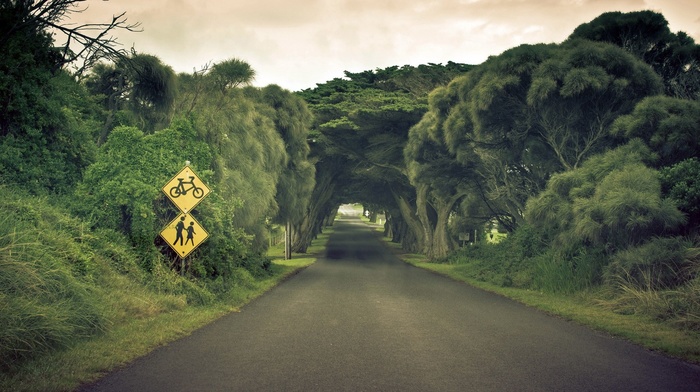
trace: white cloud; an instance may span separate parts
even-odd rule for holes
[[[138,51],[156,55],[179,72],[189,72],[205,64],[235,57],[250,63],[257,73],[256,85],[277,84],[292,90],[313,87],[334,77],[342,77],[345,70],[356,72],[395,65],[456,62],[477,63],[522,43],[561,42],[578,26],[607,11],[619,10],[624,12],[646,9],[660,10],[667,18],[673,31],[684,30],[698,40],[700,4],[694,0],[414,0],[240,0],[233,1],[167,0],[130,0],[112,1],[90,0],[88,11],[75,17],[83,20],[104,21],[126,10],[130,22],[141,22],[144,32],[136,34],[119,34],[120,42],[129,47],[133,44]]]

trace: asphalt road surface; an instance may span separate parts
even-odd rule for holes
[[[656,354],[629,343],[545,314],[501,297],[402,263],[358,219],[342,219],[336,223],[335,233],[330,239],[326,257],[243,308],[241,312],[228,315],[184,338],[161,348],[91,385],[83,387],[86,391],[490,391],[700,391],[700,368]]]

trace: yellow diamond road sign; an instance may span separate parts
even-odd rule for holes
[[[208,234],[192,215],[181,213],[162,230],[160,235],[177,254],[182,258],[184,258],[197,248],[203,242],[208,238]]]
[[[183,213],[187,214],[205,197],[210,193],[210,189],[204,184],[189,166],[186,166],[165,185],[162,190],[170,199]]]

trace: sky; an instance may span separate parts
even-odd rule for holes
[[[684,31],[700,43],[700,1],[696,0],[88,0],[80,4],[84,12],[73,13],[68,23],[109,22],[113,16],[125,12],[128,23],[140,23],[141,32],[118,32],[115,36],[125,49],[134,48],[137,52],[155,55],[177,72],[191,73],[207,65],[234,58],[247,62],[256,71],[255,86],[278,85],[291,91],[313,88],[318,84],[344,76],[344,71],[357,72],[394,66],[455,62],[479,65],[489,57],[521,44],[558,43],[566,39],[578,25],[591,21],[604,12],[652,10],[664,14],[673,32]]]

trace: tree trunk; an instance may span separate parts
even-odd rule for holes
[[[322,214],[330,208],[327,205],[334,192],[335,186],[332,173],[328,172],[317,172],[317,181],[309,203],[306,213],[298,227],[298,235],[296,240],[291,247],[293,251],[299,253],[305,253],[313,240],[320,231],[326,216]]]
[[[423,246],[420,252],[430,257],[432,251],[434,232],[434,228],[432,223],[428,214],[428,194],[429,186],[424,184],[418,184],[416,187],[416,211],[421,227],[423,239]]]
[[[403,250],[414,252],[422,250],[424,246],[424,240],[423,233],[420,222],[416,214],[414,209],[406,199],[402,196],[392,192],[397,204],[406,229],[401,242]]]
[[[427,255],[431,259],[436,259],[445,257],[457,247],[454,241],[449,235],[448,228],[449,216],[455,204],[459,199],[460,197],[454,196],[446,200],[439,200],[435,203],[437,206],[436,210],[437,214],[437,220],[434,231],[433,238],[433,242],[431,248],[431,253]]]
[[[289,220],[286,222],[285,229],[285,260],[290,260],[292,257],[292,226],[290,221]]]

